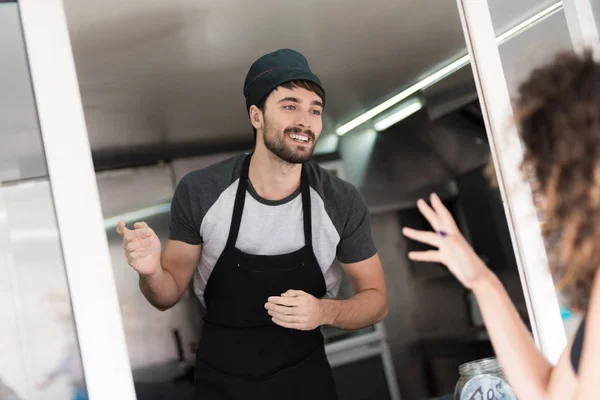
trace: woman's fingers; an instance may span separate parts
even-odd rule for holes
[[[435,231],[439,231],[442,227],[442,222],[440,218],[437,214],[435,210],[430,207],[422,198],[417,201],[417,206],[422,215],[424,216]]]
[[[440,223],[440,229],[436,229],[436,231],[442,230],[451,233],[456,233],[458,230],[456,223],[452,215],[442,202],[438,195],[434,193],[430,196],[430,200],[434,211],[439,219]]]
[[[441,236],[433,232],[427,231],[421,231],[415,230],[411,228],[404,228],[402,231],[405,236],[411,239],[422,243],[427,244],[433,247],[437,247],[439,248],[441,244],[442,238]]]
[[[411,252],[410,251],[408,255],[411,260],[422,262],[426,262],[443,263],[442,261],[440,252],[436,250],[430,250],[432,251]]]

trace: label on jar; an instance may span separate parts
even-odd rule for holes
[[[517,399],[508,383],[500,377],[488,374],[483,374],[470,379],[463,388],[460,395],[460,400],[517,400]]]

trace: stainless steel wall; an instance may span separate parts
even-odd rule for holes
[[[121,238],[115,231],[116,220],[124,218],[130,227],[136,221],[146,221],[155,231],[163,243],[168,238],[169,218],[168,208],[174,189],[174,184],[171,165],[156,166],[103,172],[96,175],[102,208],[105,218],[110,253],[118,293],[122,311],[129,357],[133,369],[177,361],[179,356],[174,331],[178,331],[182,341],[182,348],[186,361],[194,357],[194,345],[198,342],[200,317],[194,295],[188,291],[180,303],[171,309],[164,312],[159,311],[149,304],[140,291],[138,285],[138,275],[126,262]],[[157,210],[156,206],[168,205]]]

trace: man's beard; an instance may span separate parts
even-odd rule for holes
[[[284,130],[283,134],[272,128],[269,123],[265,120],[265,129],[263,139],[266,148],[282,160],[291,164],[296,164],[303,163],[309,160],[314,150],[315,144],[315,134],[310,130],[303,130],[297,127],[289,127]],[[312,142],[312,146],[294,146],[287,143],[286,138],[290,133],[301,133],[307,135]]]

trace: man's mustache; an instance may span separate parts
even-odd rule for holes
[[[302,133],[308,136],[309,136],[310,139],[314,141],[315,137],[314,133],[310,130],[304,130],[304,132],[301,128],[297,127],[289,127],[284,130],[284,134],[289,134],[293,133],[298,134],[302,134]]]

